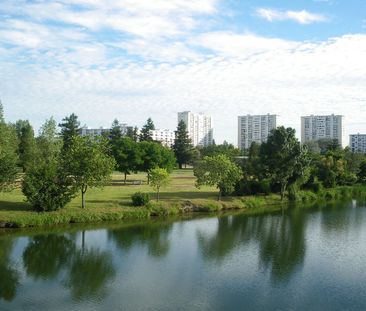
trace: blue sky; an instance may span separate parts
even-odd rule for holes
[[[92,127],[108,127],[114,118],[128,124],[141,126],[148,117],[152,117],[157,127],[174,129],[176,125],[176,113],[185,109],[213,115],[215,124],[214,136],[218,142],[225,140],[236,143],[236,122],[238,115],[247,114],[277,113],[281,124],[294,127],[299,131],[301,115],[337,113],[345,116],[345,134],[366,131],[366,1],[356,0],[248,1],[240,0],[68,0],[48,1],[0,0],[0,95],[8,120],[29,119],[37,128],[52,115],[58,120],[72,112],[77,113],[82,123]]]

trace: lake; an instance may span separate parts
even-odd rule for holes
[[[366,201],[354,200],[303,209],[294,207],[282,212],[257,216],[246,216],[240,213],[187,219],[164,220],[125,225],[114,224],[93,226],[72,226],[48,229],[0,231],[0,310],[68,310],[307,310],[366,310]]]

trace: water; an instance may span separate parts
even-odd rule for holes
[[[9,231],[0,233],[0,310],[178,310],[366,310],[366,203],[358,200],[303,210],[296,208],[280,213],[251,217],[239,214],[186,220],[153,221],[147,224],[117,225],[94,229],[76,227],[45,229],[34,231]]]

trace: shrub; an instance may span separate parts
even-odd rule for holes
[[[144,206],[149,203],[150,199],[150,197],[148,193],[136,192],[136,193],[132,195],[132,202],[133,206]]]
[[[64,175],[57,161],[54,160],[50,162],[42,161],[30,167],[27,171],[22,184],[22,190],[28,201],[36,211],[42,212],[43,211],[54,211],[64,207],[68,203],[70,202],[75,193],[75,190],[72,186],[72,182],[69,177]]]

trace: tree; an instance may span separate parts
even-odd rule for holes
[[[152,136],[151,131],[156,129],[153,122],[151,118],[148,118],[146,124],[142,127],[140,135],[140,141],[152,141]]]
[[[160,167],[161,168],[165,168],[170,173],[174,168],[176,161],[174,153],[170,148],[161,145],[161,144],[154,142],[143,141],[138,144],[141,154],[141,159],[140,164],[137,169],[148,173],[148,183],[149,181],[149,171],[154,168]]]
[[[179,169],[182,169],[183,165],[190,162],[192,158],[192,151],[193,147],[191,139],[190,140],[187,130],[187,128],[185,123],[182,119],[178,124],[177,130],[175,132],[175,138],[173,148],[179,167]]]
[[[50,119],[46,120],[40,129],[39,134],[36,140],[37,144],[37,155],[41,157],[46,160],[49,158],[54,158],[58,156],[60,152],[61,145],[61,141],[57,135],[57,128],[56,121],[51,117]]]
[[[130,138],[135,142],[137,142],[139,138],[138,132],[138,128],[136,126],[134,127],[128,127],[127,130],[126,136]]]
[[[61,129],[61,133],[60,133],[63,140],[63,149],[67,150],[70,146],[74,137],[80,135],[81,130],[80,127],[80,121],[79,123],[78,118],[73,112],[69,117],[65,117],[62,121],[64,121],[58,125]]]
[[[234,187],[238,181],[242,178],[242,172],[240,168],[235,164],[225,155],[217,155],[210,157],[204,157],[202,161],[197,164],[194,168],[194,175],[197,177],[196,186],[198,188],[203,185],[215,186],[219,189],[218,200],[221,200],[221,196],[229,194],[234,191]]]
[[[202,157],[208,156],[212,157],[213,156],[220,155],[225,155],[231,159],[232,159],[240,155],[240,151],[237,147],[236,149],[232,144],[230,144],[225,141],[223,144],[219,145],[214,145],[214,144],[201,148],[200,150]]]
[[[75,189],[73,185],[73,180],[68,176],[60,165],[58,158],[50,158],[47,160],[40,158],[39,160],[27,169],[22,185],[22,191],[28,201],[36,211],[42,212],[47,211],[54,211],[65,207],[68,202],[69,204],[75,193]]]
[[[358,179],[359,182],[365,184],[366,182],[366,160],[365,160],[361,163],[359,171],[357,175]]]
[[[20,163],[20,165],[23,169],[23,171],[26,171],[27,167],[30,166],[36,157],[36,142],[33,129],[28,120],[24,121],[25,120],[18,120],[15,125],[17,132],[19,144],[18,147],[18,152]]]
[[[70,143],[70,147],[68,151],[64,152],[63,159],[63,165],[65,170],[72,178],[74,182],[75,188],[81,192],[82,200],[82,208],[85,208],[85,195],[88,189],[88,188],[99,187],[103,187],[110,179],[110,177],[115,166],[115,161],[109,154],[108,145],[107,141],[101,137],[97,139],[90,137],[75,136]]]
[[[17,167],[18,157],[16,152],[17,150],[17,138],[15,130],[12,127],[5,123],[1,101],[0,102],[0,192],[10,190],[12,189],[14,184],[17,177]]]
[[[163,187],[167,186],[169,182],[169,174],[167,170],[163,168],[154,168],[149,171],[150,180],[150,184],[157,192],[157,201],[159,201],[160,197],[160,189]]]
[[[124,174],[125,180],[126,184],[127,175],[133,172],[137,172],[138,168],[142,164],[141,153],[138,143],[134,142],[131,138],[127,137],[122,137],[115,141],[111,147],[112,154],[116,162],[116,169]]]
[[[285,192],[290,181],[295,182],[297,178],[301,177],[310,163],[306,147],[302,146],[295,136],[295,130],[291,128],[286,128],[282,126],[273,130],[269,136],[267,142],[261,143],[260,153],[261,161],[264,167],[265,175],[273,180],[273,182],[280,185],[280,189],[281,199],[283,199]]]
[[[116,119],[115,119],[112,124],[111,129],[109,136],[109,138],[111,142],[118,141],[122,136],[121,126],[120,125],[118,120]]]

